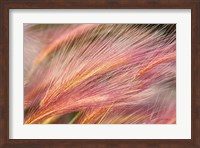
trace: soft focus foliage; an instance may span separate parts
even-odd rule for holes
[[[24,99],[25,123],[30,124],[37,123],[56,123],[65,124],[69,123],[86,124],[169,124],[176,123],[176,26],[172,24],[147,24],[143,25],[125,24],[77,24],[71,25],[35,24],[24,24],[24,84],[25,94]]]

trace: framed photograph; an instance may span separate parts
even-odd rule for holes
[[[200,1],[196,0],[172,1],[155,1],[151,0],[137,1],[123,1],[119,0],[109,1],[71,1],[67,0],[55,1],[25,1],[1,0],[1,7],[1,88],[1,118],[0,123],[1,137],[1,147],[97,147],[150,147],[154,148],[165,147],[200,147],[200,109],[200,94],[199,72],[200,56]]]

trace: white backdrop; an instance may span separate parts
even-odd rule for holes
[[[68,10],[60,9],[56,10],[30,9],[11,9],[9,12],[9,43],[10,49],[9,56],[10,86],[9,90],[10,94],[9,101],[9,135],[10,139],[190,139],[191,137],[191,10],[187,9],[178,10],[174,9],[156,9],[158,10],[149,9],[109,10]],[[176,124],[145,124],[103,125],[69,125],[63,124],[57,125],[53,124],[49,125],[42,125],[37,124],[33,125],[24,125],[23,122],[23,77],[23,23],[70,23],[68,24],[77,23],[111,23],[136,24],[134,23],[143,24],[166,24],[171,23],[176,24],[177,39],[176,50],[176,65],[177,69],[176,74],[176,105],[177,117]]]

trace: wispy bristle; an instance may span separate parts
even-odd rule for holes
[[[25,123],[29,124],[36,123],[66,123],[89,124],[168,124],[176,122],[176,26],[171,24],[162,25],[150,24],[142,25],[126,24],[83,24],[81,25],[48,25],[46,29],[44,25],[27,25],[24,27],[25,37],[24,61],[25,71],[24,85],[25,93],[24,99],[25,115]]]

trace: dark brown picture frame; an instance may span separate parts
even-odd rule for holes
[[[85,147],[118,148],[135,148],[133,147],[140,148],[169,148],[173,147],[180,148],[200,148],[200,0],[131,0],[62,0],[1,0],[0,3],[0,61],[0,134],[0,147],[18,147],[22,148],[33,147],[62,147],[77,148]],[[76,139],[72,140],[25,140],[9,139],[9,9],[108,9],[113,9],[191,9],[192,15],[191,29],[192,31],[192,49],[191,65],[192,69],[192,81],[191,79],[192,85],[192,97],[191,95],[192,107],[191,105],[192,113],[191,118],[192,128],[191,139],[187,140],[174,139],[172,140],[168,139],[148,140],[143,139],[139,140],[80,140]]]

